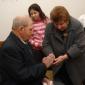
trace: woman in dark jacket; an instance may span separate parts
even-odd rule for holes
[[[70,15],[66,9],[65,7],[61,6],[58,6],[54,7],[50,14],[50,17],[52,21],[52,23],[48,24],[47,28],[46,26],[45,37],[43,43],[43,50],[46,55],[52,54],[51,55],[56,57],[53,64],[54,64],[53,69],[55,75],[54,76],[54,84],[57,85],[65,85],[63,84],[68,85],[82,85],[82,83],[85,78],[85,67],[84,69],[85,65],[85,35],[83,27],[79,21],[72,17]]]

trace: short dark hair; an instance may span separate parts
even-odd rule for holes
[[[35,3],[31,5],[30,6],[28,9],[29,16],[31,16],[30,12],[32,9],[38,11],[41,19],[44,20],[46,19],[46,16],[39,5]]]
[[[70,16],[66,8],[62,6],[58,6],[54,7],[50,14],[50,17],[52,21],[57,23],[62,21],[63,20],[67,22],[69,21],[69,16]]]

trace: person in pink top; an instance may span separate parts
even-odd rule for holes
[[[29,16],[30,16],[33,22],[33,32],[32,36],[29,40],[30,43],[33,47],[35,52],[37,53],[38,57],[35,58],[37,62],[41,62],[42,58],[45,57],[42,51],[42,44],[44,37],[45,30],[46,26],[50,21],[50,20],[44,13],[41,8],[38,4],[34,3],[35,4],[30,5],[28,9]],[[48,83],[48,85],[49,85],[49,84]]]
[[[36,4],[32,4],[28,9],[28,11],[29,15],[33,21],[33,36],[29,39],[31,40],[29,40],[31,44],[32,44],[35,49],[40,50],[42,47],[42,43],[44,36],[44,34],[46,26],[50,21],[48,18],[41,9],[39,5],[35,3]]]
[[[28,9],[29,16],[30,16],[33,22],[33,32],[32,36],[29,40],[29,41],[33,47],[34,49],[34,51],[36,51],[38,55],[39,56],[41,57],[36,58],[38,62],[41,62],[42,58],[43,56],[44,58],[44,55],[42,51],[42,44],[44,37],[45,30],[46,26],[50,21],[50,20],[44,13],[41,8],[38,4],[34,3],[35,4],[30,5]]]

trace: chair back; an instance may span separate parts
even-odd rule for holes
[[[2,47],[2,44],[3,46],[4,41],[0,41],[0,47]]]

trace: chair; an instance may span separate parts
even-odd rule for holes
[[[0,48],[1,48],[4,42],[5,41],[0,41]]]

